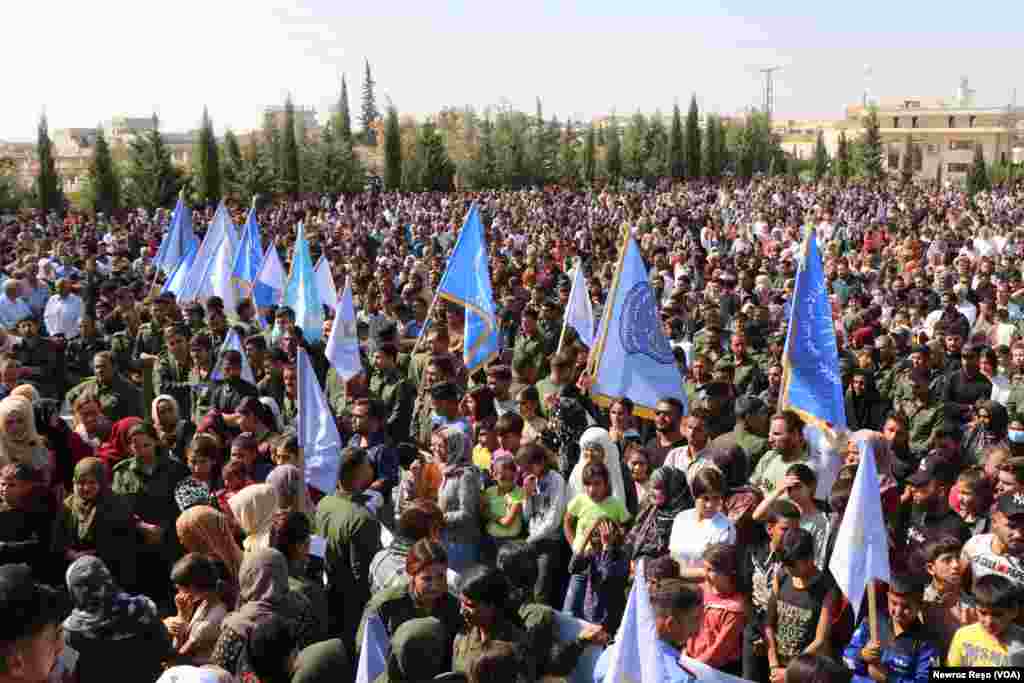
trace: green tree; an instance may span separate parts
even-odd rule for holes
[[[362,126],[365,144],[373,146],[377,145],[376,133],[372,125],[380,118],[380,112],[377,106],[375,94],[375,82],[372,76],[370,64],[366,59],[362,94],[361,117],[360,121]]]
[[[282,137],[281,130],[277,124],[277,116],[271,111],[267,111],[264,116],[263,133],[263,141],[266,152],[268,168],[270,175],[273,192],[281,191],[280,181],[283,165],[282,148]]]
[[[621,143],[618,123],[616,115],[613,113],[610,118],[606,135],[607,144],[606,165],[607,174],[611,183],[616,184],[622,178],[623,166]]]
[[[421,163],[419,184],[422,189],[429,191],[450,191],[454,189],[455,166],[450,159],[443,140],[436,127],[432,122],[428,121],[420,127],[417,142],[417,155]]]
[[[242,152],[237,138],[231,129],[227,129],[224,137],[222,153],[223,161],[221,171],[223,190],[225,195],[241,195],[239,180],[243,162]]]
[[[845,184],[851,176],[851,164],[849,144],[846,136],[845,131],[841,130],[839,135],[836,162],[834,169],[834,173],[841,183]]]
[[[914,163],[915,147],[913,144],[911,133],[908,133],[905,138],[903,155],[901,161],[901,180],[904,185],[908,185],[912,182],[914,169]]]
[[[173,203],[183,183],[183,173],[172,164],[170,151],[167,147],[159,130],[159,118],[154,114],[151,128],[145,133],[134,138],[129,145],[124,187],[126,197],[131,205],[145,207],[149,212],[158,207],[167,207]]]
[[[644,143],[645,157],[644,174],[652,183],[663,177],[668,176],[668,135],[661,112],[658,110],[649,118]]]
[[[48,123],[47,118],[44,113],[39,120],[36,154],[39,165],[39,170],[35,185],[38,207],[46,213],[53,211],[63,214],[64,210],[64,197],[60,179],[57,173],[51,140],[48,133]]]
[[[719,155],[721,149],[718,137],[722,132],[719,127],[718,122],[718,116],[709,113],[706,117],[702,170],[703,174],[709,179],[718,179],[722,171],[722,162]]]
[[[699,178],[701,174],[701,131],[699,125],[699,112],[695,94],[692,94],[686,124],[686,153],[685,157],[687,177],[691,179]]]
[[[673,118],[669,138],[668,161],[669,173],[674,180],[682,180],[686,174],[686,164],[685,159],[684,136],[680,107],[677,100],[673,107]]]
[[[861,152],[861,160],[862,170],[866,179],[879,182],[883,176],[883,148],[877,111],[876,107],[871,107],[863,123],[865,130]]]
[[[335,121],[331,121],[322,131],[320,143],[317,148],[318,163],[314,166],[318,176],[310,179],[318,192],[333,195],[340,193],[352,193],[359,192],[365,187],[366,175],[365,169],[353,151],[351,141],[343,139],[334,129]]]
[[[281,169],[280,180],[282,191],[292,197],[297,196],[301,188],[298,144],[296,134],[295,111],[290,93],[286,98],[284,106],[284,120],[281,138]]]
[[[547,178],[547,168],[548,152],[547,145],[549,137],[547,133],[547,125],[543,117],[543,110],[541,98],[536,97],[536,112],[532,128],[530,157],[529,162],[532,168],[532,183],[539,185],[544,185]]]
[[[467,182],[470,187],[478,189],[488,189],[502,186],[495,142],[495,126],[489,115],[485,115],[479,123],[479,142],[468,164]]]
[[[212,123],[207,107],[204,106],[198,137],[194,147],[193,162],[193,174],[196,190],[201,201],[212,205],[221,199],[221,180],[219,154]]]
[[[590,185],[594,182],[596,175],[596,140],[595,127],[592,122],[587,128],[585,135],[582,156],[582,177],[585,184]]]
[[[498,180],[503,187],[518,189],[528,186],[533,180],[529,148],[531,133],[534,124],[530,117],[523,113],[504,108],[497,112],[495,123],[495,146],[498,168]]]
[[[88,174],[89,191],[92,208],[96,212],[102,212],[109,216],[113,214],[120,206],[121,194],[121,187],[120,180],[113,162],[110,148],[106,140],[103,128],[99,126]]]
[[[336,112],[334,118],[334,130],[339,140],[346,143],[351,143],[352,139],[351,117],[346,77],[342,74],[341,88]]]
[[[814,155],[814,179],[819,182],[824,179],[828,171],[829,163],[829,156],[824,142],[823,131],[819,130],[817,134]]]
[[[647,160],[646,142],[648,125],[646,117],[638,110],[630,119],[624,131],[622,145],[623,169],[624,175],[628,178],[643,178],[645,174],[645,168]]]
[[[985,160],[982,146],[979,144],[975,146],[973,163],[966,179],[967,190],[969,194],[973,196],[979,192],[989,190],[991,186],[988,169]]]
[[[265,145],[261,148],[257,134],[251,133],[249,137],[240,167],[238,179],[239,196],[246,203],[250,202],[255,195],[268,195],[273,193],[275,189],[275,181],[268,146],[270,145]]]
[[[565,131],[562,136],[560,154],[560,180],[574,186],[578,180],[580,169],[577,154],[577,143],[575,130],[571,118],[566,121]]]
[[[398,112],[392,104],[388,109],[385,127],[384,154],[385,159],[384,184],[388,190],[396,190],[401,189],[403,168],[401,134]]]

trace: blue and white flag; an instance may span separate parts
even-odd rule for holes
[[[322,339],[324,315],[308,243],[305,238],[303,225],[300,221],[293,253],[290,276],[284,290],[282,305],[290,307],[295,312],[295,323],[300,327],[307,342],[314,343]]]
[[[325,494],[334,493],[340,472],[342,443],[333,414],[329,407],[305,349],[300,348],[297,352],[297,427],[299,447],[303,449],[306,483]]]
[[[499,327],[489,272],[489,259],[483,228],[477,205],[475,203],[470,209],[448,262],[437,291],[437,296],[465,308],[465,319],[463,361],[466,368],[470,374],[500,353]]]
[[[590,361],[594,369],[592,392],[596,400],[604,404],[616,397],[625,396],[634,402],[636,415],[652,420],[657,402],[670,397],[678,399],[684,407],[684,414],[688,414],[688,403],[681,372],[677,364],[673,350],[664,334],[657,310],[656,299],[638,248],[628,229],[624,228],[622,249],[618,266],[602,317],[599,334],[591,351]]]
[[[210,263],[208,273],[204,276],[205,284],[199,295],[203,297],[217,296],[222,299],[225,312],[230,315],[236,311],[239,299],[237,285],[232,275],[232,269],[236,259],[236,252],[237,244],[231,236],[222,239]]]
[[[325,349],[325,355],[337,374],[343,381],[347,381],[363,370],[357,333],[357,323],[354,309],[350,279],[346,283],[341,299],[337,302],[336,313],[329,337]]]
[[[642,561],[637,564],[636,575],[615,641],[605,655],[608,661],[601,683],[662,683],[670,679],[665,668],[666,663],[658,647],[659,639],[657,632],[655,614],[650,602]],[[599,669],[605,663],[599,662]]]
[[[172,274],[181,261],[194,246],[198,247],[199,241],[193,230],[191,209],[185,205],[182,191],[179,195],[168,229],[164,236],[153,262],[156,267],[168,276]]]
[[[250,211],[243,227],[242,239],[239,244],[232,270],[232,277],[238,282],[244,283],[245,287],[244,291],[248,295],[252,288],[260,269],[263,259],[263,251],[260,228],[256,219],[255,205]]]
[[[792,409],[809,424],[832,434],[847,429],[843,389],[839,367],[835,330],[822,262],[813,230],[809,230],[802,245],[800,264],[796,275],[792,307],[783,357],[783,377],[778,404],[779,410]]]
[[[869,581],[873,579],[888,582],[890,577],[888,538],[881,504],[880,485],[873,445],[869,439],[860,443],[861,456],[851,492],[836,539],[835,548],[829,563],[829,568],[837,583],[850,602],[854,615],[859,614],[862,599]]]
[[[589,348],[593,348],[594,336],[594,316],[593,307],[583,270],[582,263],[577,260],[573,272],[573,279],[568,303],[566,308],[559,346],[561,346],[568,328],[573,329],[581,342]]]
[[[260,268],[256,277],[253,292],[254,303],[259,307],[266,308],[278,304],[284,291],[287,277],[274,244],[270,242],[262,259]]]
[[[316,277],[321,303],[333,311],[337,308],[338,296],[329,261],[322,254],[314,269]]]
[[[375,614],[368,614],[363,629],[359,658],[355,683],[373,683],[387,668],[387,663],[390,653],[390,639],[387,630],[379,616]]]
[[[224,351],[233,350],[237,351],[241,354],[242,362],[241,378],[251,384],[256,385],[256,380],[248,358],[243,346],[243,342],[238,333],[234,328],[230,328],[217,354],[215,365],[210,375],[211,380],[215,381],[224,380],[223,366],[224,358]]]
[[[189,249],[172,272],[165,282],[162,288],[161,292],[169,292],[178,297],[185,286],[186,280],[193,264],[199,247],[198,242],[193,242]]]
[[[223,257],[218,251],[223,240],[229,240],[232,259],[237,245],[237,234],[223,201],[218,206],[212,221],[200,245],[182,288],[178,295],[178,304],[184,304],[206,298],[212,295],[209,279],[213,263],[218,256]],[[232,260],[227,267],[229,277]]]

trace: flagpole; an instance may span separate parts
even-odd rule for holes
[[[412,355],[415,355],[420,348],[421,342],[426,336],[427,327],[431,324],[432,314],[439,296],[440,287],[438,287],[434,294],[426,315],[423,326],[412,351]]]
[[[877,599],[875,587],[875,582],[872,578],[867,584],[869,615],[869,628],[871,640],[875,642],[879,642],[879,631]]]

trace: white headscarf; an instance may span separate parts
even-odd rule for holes
[[[580,439],[580,458],[570,474],[568,486],[568,500],[572,500],[575,495],[584,492],[582,474],[587,463],[584,453],[588,446],[599,445],[605,453],[605,464],[608,469],[612,495],[618,498],[625,505],[626,499],[618,448],[613,441],[606,429],[599,427],[590,427],[584,431]]]

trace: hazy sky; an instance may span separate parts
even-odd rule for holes
[[[785,66],[776,76],[776,114],[782,117],[839,117],[845,105],[860,101],[866,64],[872,65],[872,92],[882,96],[949,96],[963,74],[969,76],[979,104],[1006,105],[1015,86],[1024,100],[1019,29],[1024,18],[1024,3],[1008,0],[986,3],[852,2],[724,0],[720,2],[652,0],[636,2],[519,0],[515,2],[264,0],[132,0],[6,0],[0,13],[4,27],[0,139],[32,139],[40,112],[45,108],[52,127],[91,127],[117,113],[143,117],[156,110],[166,131],[194,128],[206,103],[219,133],[228,125],[240,132],[258,126],[264,105],[281,102],[289,90],[297,104],[313,105],[322,113],[336,100],[342,72],[347,74],[353,114],[358,112],[364,58],[371,60],[381,108],[389,96],[402,113],[425,114],[447,105],[507,103],[532,112],[536,95],[542,98],[546,115],[583,119],[609,112],[670,110],[676,98],[685,106],[694,91],[703,108],[727,114],[761,102],[761,67]]]

